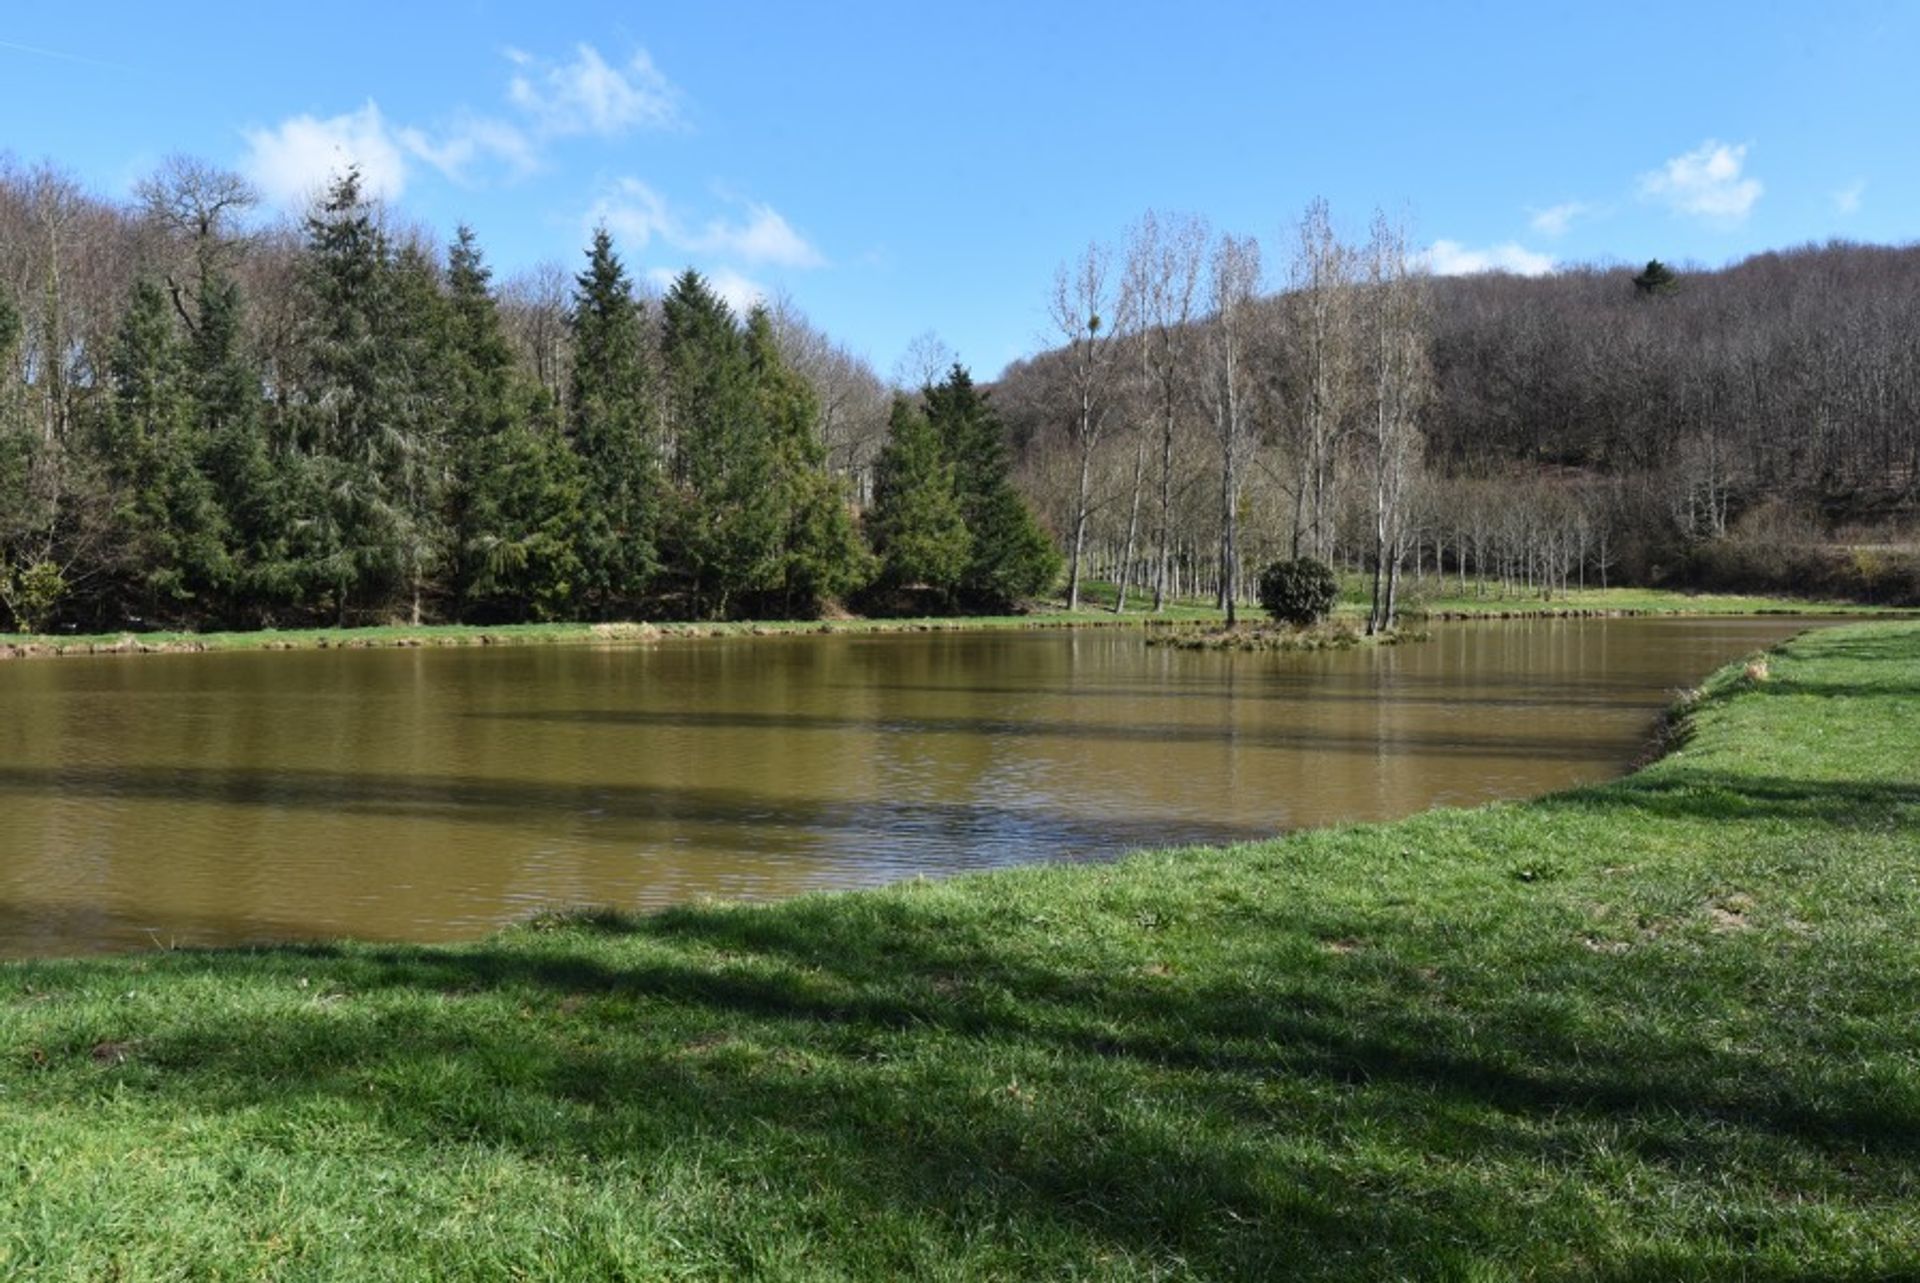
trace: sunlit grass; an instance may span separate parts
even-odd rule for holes
[[[1114,866],[1039,868],[754,907],[712,903],[636,920],[609,914],[556,919],[462,948],[349,945],[173,953],[0,967],[0,1278],[822,1278],[1858,1279],[1905,1277],[1920,1254],[1920,627],[1878,624],[1817,632],[1784,646],[1755,677],[1730,667],[1691,710],[1680,750],[1634,777],[1570,794],[1231,848],[1145,854]]]

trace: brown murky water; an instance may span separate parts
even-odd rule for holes
[[[1534,794],[1616,774],[1633,759],[1671,693],[1732,658],[1808,625],[1781,618],[1487,623],[1443,626],[1431,642],[1388,650],[1312,655],[1224,655],[1151,649],[1132,631],[770,638],[664,644],[648,649],[544,648],[193,655],[20,662],[0,667],[0,956],[334,935],[423,940],[471,937],[551,905],[655,906],[704,894],[761,897],[1049,859],[1102,859],[1139,846],[1247,838],[1304,826]]]

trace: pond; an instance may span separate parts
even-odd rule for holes
[[[1806,627],[1808,620],[1719,618],[1498,622],[1443,625],[1429,642],[1387,649],[1296,655],[1199,653],[1148,647],[1135,629],[779,637],[669,642],[638,648],[546,647],[251,653],[44,660],[0,664],[0,957],[334,936],[433,941],[477,936],[546,907],[588,904],[644,909],[702,896],[767,897],[1038,861],[1106,859],[1138,847],[1255,838],[1294,828],[1542,793],[1619,774],[1644,748],[1659,709],[1719,664]]]

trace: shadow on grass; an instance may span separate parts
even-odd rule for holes
[[[1596,811],[1629,811],[1652,817],[1705,821],[1788,821],[1828,826],[1842,830],[1875,829],[1920,822],[1920,783],[1893,781],[1835,781],[1756,776],[1669,765],[1654,773],[1540,800],[1535,804],[1544,808]]]
[[[802,901],[765,911],[686,909],[638,920],[603,912],[466,949],[305,946],[155,957],[152,972],[165,982],[239,973],[264,993],[313,983],[314,1003],[290,1013],[246,1015],[229,1003],[140,1039],[138,1056],[117,1073],[178,1116],[280,1108],[320,1095],[418,1153],[458,1145],[502,1147],[570,1172],[692,1153],[751,1169],[739,1196],[797,1199],[828,1218],[905,1217],[932,1224],[953,1247],[985,1231],[1090,1260],[1115,1251],[1214,1277],[1379,1277],[1417,1262],[1495,1260],[1539,1239],[1543,1216],[1574,1240],[1589,1232],[1583,1182],[1624,1161],[1698,1196],[1795,1188],[1808,1197],[1857,1188],[1920,1161],[1920,1119],[1856,1066],[1753,1056],[1680,1019],[1650,1032],[1645,1010],[1695,985],[1688,958],[1575,959],[1554,983],[1583,991],[1579,1015],[1544,1011],[1512,978],[1540,968],[1535,946],[1465,941],[1442,925],[1408,920],[1350,958],[1311,949],[1311,908],[1281,908],[1194,975],[1152,970],[1153,940],[1125,948],[1053,949],[1043,927],[1009,922],[1006,908],[901,895]],[[1546,1168],[1560,1191],[1542,1204],[1510,1197]],[[35,969],[56,987],[86,974],[85,963]]]

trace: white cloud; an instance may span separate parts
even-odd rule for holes
[[[665,129],[680,125],[679,90],[661,73],[645,50],[638,50],[623,68],[610,65],[592,45],[578,43],[572,61],[556,63],[510,48],[506,55],[520,70],[509,80],[508,97],[512,104],[529,115],[543,134],[553,137],[592,134],[611,137],[638,127]]]
[[[1669,160],[1658,170],[1642,175],[1639,186],[1642,197],[1662,201],[1678,213],[1727,224],[1743,222],[1765,190],[1759,179],[1742,176],[1748,145],[1729,145],[1709,139],[1696,149]]]
[[[595,201],[585,221],[589,228],[603,226],[619,240],[636,250],[645,249],[657,238],[673,243],[675,224],[661,195],[639,179],[627,178],[616,183],[612,192]]]
[[[710,289],[723,300],[736,315],[744,316],[756,305],[766,302],[772,293],[763,285],[730,268],[724,267],[700,273]],[[663,294],[669,290],[680,275],[681,269],[661,268],[648,269],[644,277]]]
[[[685,223],[658,192],[639,179],[627,178],[616,183],[610,193],[595,201],[587,217],[588,226],[604,226],[619,239],[636,249],[644,249],[657,240],[672,249],[690,255],[793,268],[823,267],[826,258],[772,207],[760,202],[747,202],[747,219],[738,222],[718,217],[696,228]]]
[[[304,114],[287,119],[274,128],[243,130],[249,151],[242,168],[268,198],[294,208],[309,202],[350,166],[358,166],[366,195],[389,201],[400,196],[407,179],[406,149],[389,128],[375,102],[369,101],[357,111],[322,119]]]
[[[1832,193],[1832,201],[1837,212],[1843,215],[1851,215],[1860,209],[1867,183],[1864,179],[1858,179],[1847,186]]]
[[[1467,275],[1489,272],[1504,272],[1525,276],[1539,276],[1551,272],[1556,264],[1550,255],[1528,250],[1514,241],[1479,249],[1470,248],[1456,241],[1442,239],[1434,242],[1423,255],[1424,266],[1433,274],[1442,276]]]
[[[756,202],[749,204],[749,217],[745,223],[730,223],[724,220],[712,221],[685,246],[740,258],[752,262],[799,268],[810,268],[824,265],[824,257],[777,212],[769,206]]]
[[[1529,210],[1531,215],[1530,224],[1534,230],[1542,234],[1556,237],[1564,234],[1574,221],[1595,212],[1591,205],[1578,201],[1567,201],[1543,209]]]
[[[292,116],[272,127],[242,130],[249,151],[242,166],[271,200],[294,208],[304,205],[351,164],[359,166],[367,195],[386,200],[398,199],[407,184],[411,162],[420,162],[454,180],[465,183],[485,161],[503,165],[511,176],[522,177],[539,168],[543,141],[573,135],[615,136],[640,127],[661,129],[679,126],[679,93],[642,49],[620,68],[608,63],[592,45],[581,43],[570,61],[557,62],[509,48],[505,55],[516,68],[507,85],[506,99],[525,116],[520,120],[464,113],[435,128],[391,123],[371,99],[357,110],[323,119],[309,114]],[[797,264],[813,251],[772,211],[754,206],[754,219],[742,228],[718,223],[707,231],[717,242],[738,239],[740,252],[760,261]]]
[[[522,130],[509,123],[486,117],[471,117],[462,120],[437,137],[417,127],[404,127],[394,130],[394,138],[410,153],[456,181],[466,181],[475,163],[483,157],[503,161],[516,176],[523,176],[538,168],[539,159],[535,146]]]

